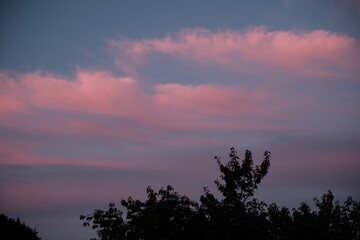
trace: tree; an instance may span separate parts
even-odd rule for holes
[[[79,219],[84,220],[83,226],[89,226],[92,222],[92,228],[97,230],[97,234],[102,240],[131,239],[189,239],[189,237],[198,236],[199,232],[197,228],[199,222],[197,210],[198,206],[196,202],[192,201],[186,196],[182,196],[173,189],[171,185],[161,189],[156,193],[151,187],[147,188],[148,199],[143,202],[139,200],[134,200],[130,197],[126,200],[121,200],[121,204],[126,210],[126,216],[125,221],[122,217],[123,213],[115,207],[113,203],[109,204],[109,211],[98,210],[87,216],[81,215]]]
[[[10,218],[3,214],[0,214],[0,227],[1,239],[9,240],[12,239],[17,239],[36,240],[40,240],[41,238],[37,236],[37,232],[36,229],[33,229],[29,227],[23,223],[21,223],[19,218],[15,219]]]
[[[198,235],[197,225],[198,221],[197,209],[198,205],[196,202],[192,201],[186,196],[182,196],[173,190],[172,186],[168,186],[165,188],[161,188],[157,193],[150,187],[147,188],[148,198],[145,202],[135,201],[130,198],[127,201],[122,199],[121,203],[127,210],[127,215],[126,217],[129,228],[127,229],[126,236],[130,239],[186,239],[192,236]]]
[[[305,239],[309,240],[322,239],[338,239],[349,240],[360,239],[360,204],[349,197],[347,199],[342,207],[339,201],[334,201],[334,196],[330,190],[327,193],[322,195],[321,200],[314,198],[314,202],[319,211],[312,211],[308,204],[303,201],[298,208],[293,210],[292,215],[286,207],[282,207],[281,211],[275,203],[271,204],[268,208],[268,225],[270,236],[274,239],[290,239],[301,240]]]
[[[250,150],[246,150],[244,159],[240,165],[238,156],[235,148],[231,148],[229,155],[230,161],[225,165],[221,164],[220,157],[215,156],[215,158],[222,174],[220,176],[224,183],[222,183],[218,180],[214,181],[218,189],[223,195],[225,197],[225,201],[229,204],[236,204],[240,203],[244,204],[249,198],[253,196],[256,189],[258,185],[268,172],[270,165],[270,160],[271,152],[265,151],[264,155],[265,159],[260,166],[253,167],[253,163],[252,154]]]
[[[284,207],[280,209],[275,203],[271,203],[273,204],[270,204],[267,210],[267,217],[268,221],[267,224],[268,232],[270,239],[278,239],[289,240],[294,239],[293,232],[293,224],[292,220],[293,220],[290,212],[288,208]]]
[[[225,165],[221,162],[219,157],[215,157],[221,173],[220,178],[215,183],[223,198],[219,200],[205,187],[199,202],[192,201],[185,195],[181,195],[174,190],[171,185],[156,192],[150,187],[147,188],[147,197],[146,201],[134,200],[130,198],[121,200],[121,205],[125,213],[116,208],[114,203],[110,203],[107,211],[97,210],[86,216],[79,216],[85,227],[91,227],[96,230],[100,240],[118,240],[187,239],[228,240],[250,239],[278,240],[327,239],[360,240],[360,203],[349,197],[342,206],[338,201],[334,201],[334,196],[330,190],[319,199],[313,198],[318,211],[311,210],[308,204],[304,202],[296,209],[290,210],[285,207],[278,207],[275,202],[269,205],[254,198],[254,194],[262,180],[268,172],[270,165],[270,158],[271,154],[268,150],[264,154],[264,159],[259,166],[254,166],[251,152],[246,149],[244,159],[240,162],[237,153],[234,148],[230,148],[229,160]]]
[[[321,200],[314,198],[314,202],[319,210],[317,213],[317,217],[316,226],[318,231],[318,235],[324,238],[331,239],[360,239],[360,203],[355,201],[349,196],[342,207],[338,201],[334,201],[334,195],[329,189],[327,193],[322,195]]]
[[[225,182],[223,183],[216,179],[215,184],[224,197],[222,201],[217,200],[205,187],[204,195],[200,199],[200,204],[191,200],[186,196],[180,196],[170,185],[155,192],[151,187],[147,187],[147,199],[143,202],[139,200],[134,200],[130,197],[126,200],[121,200],[122,207],[126,209],[126,216],[124,220],[122,212],[116,208],[114,203],[110,203],[107,211],[97,210],[92,214],[86,216],[82,215],[80,217],[85,227],[91,226],[102,240],[115,239],[220,239],[230,239],[245,233],[239,230],[238,226],[245,224],[250,232],[260,232],[257,226],[261,216],[265,222],[264,208],[265,204],[254,199],[250,200],[261,181],[267,173],[270,165],[270,152],[265,152],[265,158],[261,165],[254,168],[251,151],[246,150],[245,157],[240,166],[239,158],[235,149],[231,147],[229,156],[231,160],[223,166],[219,157],[215,157],[221,172],[221,179]]]
[[[264,161],[258,166],[254,167],[252,153],[247,149],[244,158],[240,164],[238,155],[235,148],[230,148],[229,160],[225,165],[221,162],[220,157],[215,156],[218,165],[221,173],[220,180],[216,180],[215,183],[218,189],[222,194],[224,198],[221,202],[217,201],[210,192],[206,190],[204,195],[200,198],[201,204],[201,209],[204,214],[207,221],[208,230],[213,232],[209,239],[238,239],[241,237],[248,239],[263,239],[266,234],[266,230],[262,225],[266,220],[266,216],[264,212],[265,203],[259,201],[255,198],[251,199],[262,180],[268,172],[270,165],[270,158],[271,154],[268,150],[264,154]]]
[[[122,237],[126,231],[126,226],[124,221],[122,217],[122,212],[116,208],[114,203],[109,203],[108,207],[108,211],[99,210],[95,210],[93,214],[90,214],[86,216],[82,215],[80,216],[80,220],[84,220],[83,224],[84,228],[90,226],[90,222],[92,222],[92,229],[96,230],[99,237],[103,240],[122,239]]]

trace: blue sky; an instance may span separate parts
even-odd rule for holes
[[[94,233],[82,227],[78,216],[128,197],[144,198],[147,185],[157,188],[170,184],[179,192],[197,200],[205,186],[216,192],[213,181],[220,176],[213,156],[221,156],[225,161],[229,148],[234,146],[242,157],[246,148],[253,151],[255,162],[259,163],[265,150],[272,151],[272,164],[269,174],[260,187],[257,197],[269,203],[273,202],[293,208],[303,201],[311,202],[313,197],[318,197],[330,188],[340,201],[350,194],[359,200],[360,142],[360,84],[359,80],[360,48],[360,4],[356,0],[336,1],[286,1],[34,1],[1,1],[0,7],[0,193],[4,198],[0,200],[0,211],[12,217],[19,217],[38,230],[42,239],[89,239]]]

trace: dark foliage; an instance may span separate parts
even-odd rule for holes
[[[116,208],[114,203],[110,203],[107,211],[97,210],[88,216],[81,215],[80,219],[85,227],[90,226],[97,231],[98,237],[103,240],[140,240],[167,239],[171,240],[184,239],[207,239],[211,240],[254,239],[284,240],[291,239],[360,239],[360,203],[349,197],[342,206],[338,201],[334,201],[334,196],[330,190],[319,199],[313,199],[318,211],[312,211],[306,203],[301,203],[298,209],[289,210],[285,207],[279,207],[275,203],[268,205],[253,197],[258,185],[268,172],[270,165],[270,152],[266,151],[262,163],[258,166],[254,166],[251,152],[246,150],[244,159],[240,162],[235,148],[231,148],[229,156],[230,160],[225,164],[221,162],[219,157],[215,157],[221,172],[220,179],[215,181],[217,188],[223,194],[223,199],[219,200],[205,187],[199,202],[192,201],[187,196],[183,196],[178,193],[170,186],[162,188],[156,193],[151,187],[147,187],[147,201],[134,200],[130,197],[126,200],[121,200],[121,205],[125,209],[126,214]]]
[[[19,239],[30,240],[38,240],[42,239],[38,237],[36,229],[33,229],[25,225],[25,223],[21,223],[19,218],[17,218],[17,220],[9,218],[5,215],[4,214],[0,214],[0,225],[1,239],[8,240],[15,240]]]

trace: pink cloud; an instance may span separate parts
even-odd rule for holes
[[[289,110],[290,106],[289,103],[282,103],[276,99],[271,99],[273,93],[266,92],[261,86],[253,90],[236,86],[224,86],[213,84],[192,85],[170,84],[159,84],[154,87],[156,92],[153,96],[156,108],[165,116],[160,123],[161,126],[156,122],[153,123],[159,127],[171,130],[187,130],[216,131],[221,129],[222,132],[231,132],[245,130],[268,131],[276,130],[279,131],[294,129],[293,127],[285,124],[272,124],[266,121],[275,118],[276,114],[271,114],[272,110],[276,112]]]
[[[24,108],[25,104],[24,103],[23,97],[19,91],[17,83],[10,77],[8,72],[0,72],[0,81],[1,85],[0,90],[0,115],[7,113],[7,112],[18,111]]]
[[[63,177],[48,177],[45,179],[30,179],[21,185],[9,182],[6,186],[0,186],[0,191],[4,197],[0,198],[0,206],[8,211],[15,210],[24,210],[35,209],[44,210],[44,208],[49,208],[70,205],[83,204],[85,199],[92,202],[102,203],[125,197],[129,194],[133,193],[134,190],[125,184],[118,183],[122,190],[120,193],[106,186],[106,183],[97,183],[93,180],[90,184],[88,178],[87,181],[77,178],[72,178],[68,179]],[[139,195],[140,189],[137,189],[137,195]]]
[[[37,158],[32,155],[30,150],[28,146],[25,145],[27,144],[21,143],[15,143],[0,141],[0,156],[1,154],[0,162],[0,166],[9,165],[18,165],[18,166],[22,165],[35,164],[39,162]]]
[[[250,108],[266,99],[268,97],[263,93],[259,93],[255,95],[249,92],[246,92],[240,88],[234,89],[236,88],[225,87],[218,85],[213,85],[209,84],[193,86],[195,85],[168,84],[163,84],[155,86],[156,94],[154,97],[157,103],[173,108],[178,108],[201,113],[216,115],[220,114],[223,115],[236,115],[240,112],[245,113],[252,113],[256,111],[255,109],[248,109]]]
[[[165,179],[164,184],[169,184],[167,174],[189,181],[189,186],[199,179],[199,168],[203,177],[216,171],[216,163],[210,160],[217,150],[240,142],[243,146],[273,146],[278,136],[302,133],[310,138],[323,132],[327,137],[336,138],[340,135],[347,140],[356,134],[357,129],[351,126],[359,117],[356,92],[358,80],[359,51],[353,38],[321,30],[308,32],[282,31],[268,31],[264,28],[254,28],[244,32],[228,30],[214,32],[204,29],[189,29],[158,39],[128,40],[112,41],[110,45],[117,63],[128,75],[119,77],[109,72],[79,69],[70,77],[39,71],[24,74],[6,71],[0,71],[0,134],[0,167],[18,166],[77,167],[89,167],[121,170],[125,172],[140,171],[136,178],[145,172],[157,171]],[[274,154],[272,169],[269,175],[276,176],[274,181],[300,183],[303,177],[326,181],[337,175],[338,180],[354,176],[359,167],[359,154],[352,145],[348,150],[349,154],[333,154],[327,150],[320,149],[317,156],[307,145],[298,147],[298,141],[294,141],[290,150],[286,146]],[[106,181],[94,186],[86,181],[73,182],[64,178],[31,179],[33,185],[27,183],[26,177],[21,180],[23,184],[11,180],[17,176],[10,176],[9,181],[1,186],[0,192],[7,197],[0,201],[0,205],[15,209],[31,204],[41,207],[51,201],[54,205],[69,204],[91,198],[103,202],[105,197],[115,198]],[[162,84],[155,84],[137,73],[142,64],[152,64],[151,60],[165,56],[177,61],[183,61],[191,65],[222,68],[219,74],[233,72],[240,81],[223,84],[221,76],[216,83],[174,83],[176,79],[166,79],[162,74]],[[342,89],[338,89],[336,84],[310,83],[283,81],[282,73],[294,73],[306,77],[339,76],[340,81],[349,76],[357,81],[341,83]],[[263,80],[253,82],[238,72],[251,73],[259,72]],[[124,176],[125,181],[121,181],[121,191],[130,193],[133,189],[128,188],[131,177]],[[145,177],[139,189],[143,188],[153,176]],[[51,188],[54,183],[60,183],[61,188]],[[302,158],[301,153],[312,153]]]
[[[156,168],[149,163],[143,162],[139,165],[139,160],[136,159],[120,158],[113,160],[106,159],[101,161],[78,157],[67,157],[45,156],[38,155],[31,150],[35,147],[40,146],[43,148],[53,147],[51,143],[38,143],[30,141],[19,141],[15,143],[11,142],[0,141],[0,155],[2,156],[0,159],[0,166],[55,166],[94,167],[113,169],[146,169],[150,170]]]
[[[106,72],[79,71],[73,80],[51,74],[38,72],[26,74],[17,74],[12,79],[9,74],[3,74],[1,80],[6,83],[2,89],[7,95],[8,102],[18,103],[13,107],[3,104],[1,112],[4,118],[0,125],[12,128],[20,127],[25,130],[34,130],[41,132],[64,134],[69,134],[124,137],[129,140],[136,141],[144,140],[139,129],[143,127],[155,126],[160,129],[197,129],[232,128],[240,122],[231,120],[230,117],[242,117],[245,122],[240,128],[251,126],[261,128],[261,124],[256,124],[243,117],[259,116],[268,113],[272,110],[264,107],[268,105],[270,94],[260,88],[252,90],[237,86],[225,87],[220,85],[208,84],[196,85],[164,84],[154,85],[152,93],[147,93],[143,88],[140,81],[129,77],[115,77]],[[46,110],[71,113],[99,115],[115,118],[132,124],[115,124],[109,127],[103,122],[92,119],[87,119],[74,117],[70,118],[42,114],[37,110]],[[40,121],[33,121],[29,125],[27,120],[9,114],[15,112],[26,114]],[[265,124],[267,129],[272,124]],[[278,108],[280,104],[272,106]],[[218,122],[221,117],[223,121]]]
[[[244,131],[269,132],[283,132],[291,130],[310,130],[326,124],[322,122],[327,116],[320,118],[313,117],[310,119],[308,113],[322,114],[324,110],[328,113],[340,106],[331,104],[326,109],[314,94],[305,98],[289,85],[281,92],[267,83],[251,87],[238,84],[225,85],[217,84],[162,84],[152,85],[133,77],[117,77],[108,72],[79,70],[72,78],[41,72],[23,74],[4,72],[0,74],[1,98],[7,100],[0,103],[0,129],[21,132],[29,135],[54,136],[62,136],[78,138],[89,137],[96,139],[107,137],[120,139],[128,144],[146,143],[163,144],[181,147],[207,143],[217,145],[207,136],[215,133],[234,134]],[[36,147],[33,143],[19,143],[15,146],[6,142],[0,148],[3,157],[0,162],[1,165],[69,165],[123,168],[136,167],[135,159],[125,158],[116,161],[94,161],[83,158],[66,158],[38,156],[31,151]],[[195,137],[189,133],[196,132],[201,134]],[[181,136],[173,137],[180,132],[185,134]]]
[[[129,61],[133,64],[141,64],[154,54],[159,53],[173,56],[187,61],[199,63],[205,65],[215,65],[236,71],[253,73],[261,71],[267,68],[278,69],[307,76],[332,76],[337,74],[331,67],[336,66],[342,68],[355,70],[360,62],[359,51],[355,46],[355,40],[345,35],[340,35],[322,30],[307,32],[283,31],[268,31],[263,27],[256,27],[245,32],[228,30],[213,32],[206,29],[186,29],[174,34],[158,39],[131,40],[127,39],[110,41],[110,45],[118,65],[125,71],[130,69]],[[347,72],[343,70],[340,76]]]
[[[30,97],[33,104],[38,107],[49,108],[54,108],[59,110],[70,111],[90,112],[99,113],[128,115],[130,110],[136,107],[133,101],[135,96],[140,97],[134,79],[128,77],[116,78],[106,72],[94,72],[78,71],[74,80],[70,80],[47,74],[42,74],[37,72],[23,75],[21,79],[22,84],[33,93]],[[125,99],[127,104],[131,104],[131,108],[127,107],[124,101]]]

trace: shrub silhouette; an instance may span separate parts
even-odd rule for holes
[[[244,159],[240,162],[237,153],[234,148],[230,148],[229,160],[225,165],[221,162],[219,157],[215,157],[221,173],[220,178],[214,182],[224,197],[219,201],[206,187],[199,202],[190,200],[187,196],[178,194],[171,185],[156,192],[150,187],[147,188],[147,201],[134,200],[130,198],[121,200],[121,205],[126,211],[126,215],[116,207],[114,203],[110,203],[107,211],[97,210],[88,215],[81,215],[80,219],[85,227],[91,227],[96,230],[98,237],[102,240],[142,240],[162,239],[166,240],[189,239],[229,240],[236,239],[263,239],[276,240],[285,239],[360,239],[360,204],[350,197],[341,206],[338,201],[334,201],[334,196],[330,190],[319,199],[314,198],[315,205],[319,210],[313,212],[305,202],[301,203],[298,209],[289,210],[285,207],[280,207],[273,203],[269,205],[253,197],[258,186],[269,171],[271,154],[268,150],[264,154],[264,159],[259,166],[254,166],[251,152],[246,150]]]

